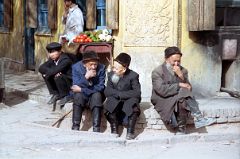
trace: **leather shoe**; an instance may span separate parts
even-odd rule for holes
[[[73,124],[72,129],[73,130],[79,131],[80,127],[78,124]]]
[[[176,131],[175,135],[183,135],[187,134],[186,130],[186,126],[179,126],[177,129],[177,133]]]
[[[59,105],[63,106],[67,103],[68,103],[72,102],[72,98],[70,96],[66,96],[62,98],[61,98],[59,102]]]
[[[48,102],[46,103],[49,105],[53,104],[54,103],[59,99],[59,95],[52,95],[52,96]]]
[[[195,124],[195,128],[199,128],[211,125],[215,123],[216,121],[216,119],[210,118],[202,118],[204,117],[200,118],[194,121]]]
[[[135,137],[135,135],[131,133],[127,133],[126,138],[128,140],[133,140]]]

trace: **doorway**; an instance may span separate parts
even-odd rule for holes
[[[27,13],[26,4],[26,0],[24,0],[24,58],[25,56],[24,60],[25,66],[27,70],[35,70],[35,61],[34,57],[35,58],[34,54],[35,50],[35,43],[34,36],[35,30],[34,28],[30,28],[26,27],[26,22],[27,16],[26,11]]]
[[[231,74],[231,70],[230,68],[233,63],[233,60],[223,60],[222,63],[222,74],[221,83],[221,87],[226,88],[228,88],[231,82],[232,75]]]

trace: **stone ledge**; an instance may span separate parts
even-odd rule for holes
[[[211,107],[206,105],[210,102],[203,104],[204,102],[203,101],[199,102],[200,104],[199,106],[205,117],[209,117],[216,118],[217,124],[229,123],[233,123],[240,122],[240,104],[238,100],[237,99],[231,104],[229,104],[229,107],[225,107],[221,108],[221,106],[217,108],[209,108]],[[139,117],[136,125],[136,129],[142,130],[144,129],[165,130],[167,129],[163,122],[162,121],[159,114],[158,113],[154,108],[154,106],[149,102],[142,102],[140,105],[141,113]],[[86,131],[91,130],[92,121],[91,112],[87,109],[83,114],[81,129],[82,130]],[[102,127],[101,129],[105,131],[105,130],[110,132],[110,126],[103,114],[102,121]],[[62,129],[63,127],[67,128],[71,128],[71,115],[68,116],[69,119],[65,119],[65,122],[61,125]],[[69,103],[65,105],[65,106],[62,111],[61,109],[62,114],[63,114],[67,112],[71,109],[72,109],[72,105],[73,104]],[[188,124],[193,124],[193,119],[190,118],[188,121]],[[236,105],[239,104],[239,106]]]

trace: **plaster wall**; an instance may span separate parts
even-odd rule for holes
[[[231,90],[235,91],[239,91],[240,89],[240,69],[239,71],[240,65],[240,61],[239,59],[235,61],[233,61],[233,62],[228,69],[228,70],[225,76],[225,87]]]
[[[153,69],[164,61],[164,49],[168,46],[177,45],[177,8],[178,4],[177,1],[171,0],[164,0],[160,1],[150,0],[142,0],[137,2],[133,0],[128,0],[124,1],[119,1],[119,22],[120,26],[118,31],[114,33],[115,42],[114,43],[114,58],[121,52],[126,52],[130,54],[132,58],[130,68],[139,73],[140,77],[140,81],[142,88],[142,95],[143,101],[148,101],[151,95],[152,87],[151,77],[151,73]]]
[[[218,50],[219,46],[217,37],[213,36],[209,38],[208,33],[201,33],[189,32],[187,28],[187,1],[165,0],[161,1],[147,0],[142,0],[137,3],[133,0],[119,1],[120,11],[119,30],[114,33],[115,40],[114,45],[114,56],[117,56],[121,52],[128,52],[132,57],[130,68],[134,70],[140,74],[140,81],[142,88],[142,93],[143,101],[149,101],[151,95],[152,87],[151,74],[152,70],[164,61],[164,49],[169,46],[177,46],[181,48],[183,54],[182,65],[189,70],[189,77],[192,84],[194,94],[198,97],[214,96],[221,86],[221,57]]]
[[[193,86],[193,91],[196,96],[201,97],[207,97],[216,95],[219,90],[221,86],[221,80],[222,66],[221,53],[218,35],[203,31],[199,32],[189,32],[187,26],[188,22],[187,15],[187,1],[182,1],[182,10],[181,39],[181,49],[183,53],[183,65],[188,68],[190,80]]]

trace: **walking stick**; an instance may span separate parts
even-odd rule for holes
[[[58,123],[57,128],[59,128],[61,123],[67,115],[69,115],[73,110],[72,109],[66,113],[62,116],[54,123],[53,122],[52,127],[56,125],[56,123],[57,125]]]

